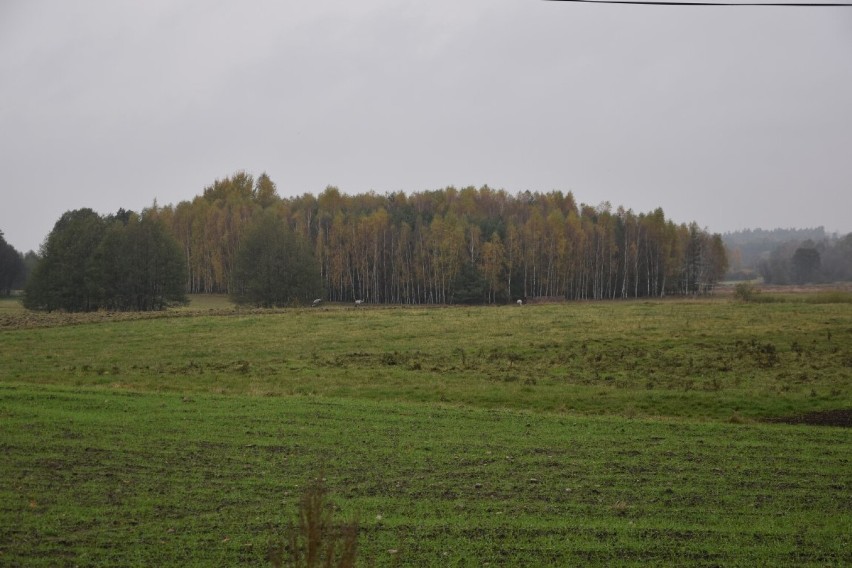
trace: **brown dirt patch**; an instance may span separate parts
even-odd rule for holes
[[[799,415],[767,419],[766,421],[772,423],[801,424],[823,426],[852,427],[852,408],[848,409],[840,409],[824,411],[818,411],[806,413]]]

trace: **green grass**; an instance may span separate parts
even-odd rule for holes
[[[752,296],[748,301],[759,303],[767,303],[794,302],[812,304],[848,304],[852,303],[852,292],[837,290],[832,291],[816,291],[807,293],[795,292],[785,292],[759,293]]]
[[[0,316],[7,314],[19,314],[24,311],[20,297],[14,296],[0,296]]]
[[[809,303],[825,304],[852,303],[852,292],[840,291],[824,291],[802,296],[802,301]]]
[[[301,394],[428,403],[454,403],[487,408],[508,408],[574,413],[726,420],[735,414],[750,419],[852,406],[849,379],[852,368],[852,305],[789,303],[766,305],[715,301],[593,303],[491,308],[333,308],[261,312],[232,310],[210,315],[200,312],[174,317],[22,329],[4,332],[2,361],[7,381],[151,391],[287,396]]]
[[[149,565],[262,565],[270,542],[294,517],[302,486],[322,470],[341,519],[358,516],[362,564],[427,566],[468,565],[850,565],[852,436],[848,429],[761,423],[768,418],[852,407],[852,304],[798,302],[747,304],[730,301],[665,301],[563,304],[491,308],[326,308],[270,311],[237,310],[222,298],[152,317],[6,315],[0,337],[0,566]]]
[[[360,518],[362,557],[384,566],[396,556],[409,565],[544,565],[682,563],[725,565],[817,565],[850,563],[849,437],[846,430],[772,425],[749,426],[591,417],[307,397],[263,397],[126,393],[85,389],[2,386],[3,439],[0,560],[5,565],[254,565],[261,564],[271,539],[292,516],[302,484],[323,469],[341,517]]]

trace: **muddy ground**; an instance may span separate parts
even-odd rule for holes
[[[798,424],[803,424],[821,426],[827,426],[848,427],[852,426],[852,409],[837,409],[828,411],[812,412],[797,415],[768,419],[765,421],[773,423]]]

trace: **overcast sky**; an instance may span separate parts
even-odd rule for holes
[[[536,0],[174,1],[0,0],[0,229],[18,250],[37,249],[62,212],[87,206],[103,213],[190,200],[215,180],[239,171],[270,174],[281,196],[320,192],[330,184],[348,193],[426,190],[484,184],[509,191],[572,191],[577,201],[595,205],[605,200],[643,213],[659,206],[677,223],[694,221],[714,232],[753,228],[825,226],[828,231],[852,232],[852,8],[670,7],[591,5]]]

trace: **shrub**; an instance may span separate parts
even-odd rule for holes
[[[746,302],[754,301],[760,293],[759,289],[751,282],[747,281],[745,282],[741,282],[735,285],[734,290],[734,298]]]
[[[772,303],[785,302],[784,298],[776,295],[763,294],[752,282],[742,282],[734,286],[734,298],[743,302],[756,303]]]

